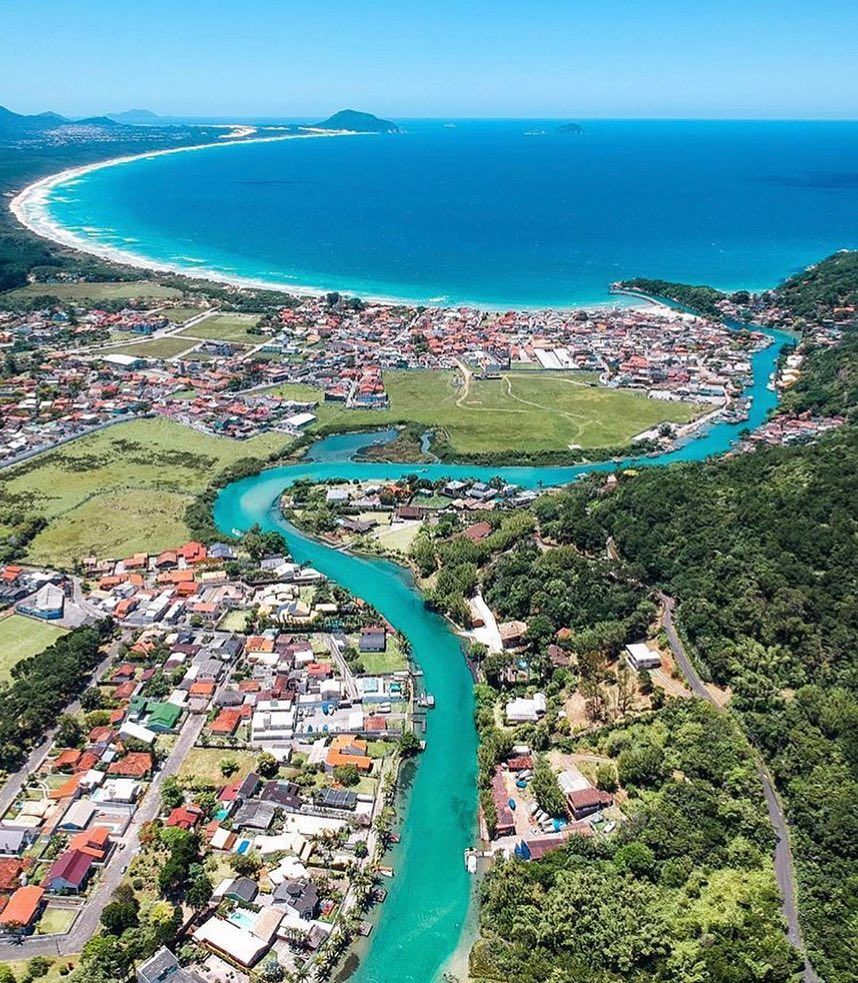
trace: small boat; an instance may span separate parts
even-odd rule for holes
[[[393,868],[388,866],[380,866],[378,869],[378,873],[383,876],[390,878],[393,878],[394,874]]]
[[[476,874],[477,870],[477,859],[476,854],[470,853],[467,858],[466,864],[468,873],[472,874]]]
[[[433,695],[429,694],[422,694],[418,700],[418,706],[430,709],[435,709],[435,699]]]

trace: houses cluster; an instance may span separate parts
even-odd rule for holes
[[[104,868],[134,859],[140,825],[159,815],[161,825],[200,832],[205,856],[219,861],[248,854],[261,858],[262,870],[219,878],[209,907],[192,926],[192,940],[230,967],[251,968],[268,952],[309,952],[324,944],[336,921],[332,916],[350,888],[343,871],[368,856],[383,776],[397,739],[411,724],[412,681],[392,628],[358,600],[333,591],[317,571],[295,564],[287,554],[249,555],[240,544],[187,544],[155,554],[142,553],[119,559],[86,558],[82,563],[85,604],[93,617],[110,615],[121,629],[121,640],[97,681],[97,709],[77,712],[77,737],[60,736],[21,788],[0,822],[0,931],[33,932],[46,909],[58,905],[76,911],[97,898]],[[223,760],[238,754],[242,767],[233,781],[226,769],[211,801],[196,800],[202,785],[187,757],[191,752]],[[0,570],[0,584],[33,593],[35,572],[13,565]],[[162,773],[179,774],[185,768],[182,801],[164,804]],[[360,659],[383,660],[366,670]],[[333,878],[338,890],[324,887]]]
[[[742,441],[741,449],[751,449],[761,445],[788,446],[810,443],[818,439],[823,435],[843,425],[846,421],[844,417],[838,415],[823,417],[815,415],[809,411],[801,413],[785,413],[774,416],[752,432]]]
[[[271,430],[295,437],[317,419],[313,412],[316,402],[298,401],[283,398],[272,393],[238,394],[224,391],[219,392],[201,392],[182,399],[165,398],[151,405],[154,412],[208,434],[236,439],[246,439]]]
[[[18,371],[0,380],[0,464],[8,464],[116,422],[132,418],[147,411],[152,401],[167,391],[160,383],[144,375],[117,371],[106,365],[94,365],[79,354],[69,353],[64,356],[46,355],[34,369]]]
[[[599,830],[611,831],[618,821],[607,819],[603,812],[614,805],[614,794],[595,787],[573,763],[569,762],[556,777],[565,807],[560,815],[550,815],[543,810],[529,789],[533,774],[533,756],[528,745],[515,745],[506,760],[495,767],[490,792],[496,817],[492,832],[492,849],[514,854],[524,860],[539,860],[549,852],[563,847],[571,836],[591,837]]]

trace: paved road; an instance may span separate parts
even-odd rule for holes
[[[762,784],[768,813],[776,838],[774,857],[774,870],[782,901],[782,910],[787,926],[787,935],[790,942],[800,953],[804,960],[804,983],[819,983],[819,979],[812,967],[804,949],[796,902],[797,893],[794,867],[786,818],[771,776],[758,751],[753,749],[757,772]],[[676,630],[673,615],[676,601],[659,591],[659,597],[663,604],[662,623],[672,652],[693,693],[717,706],[688,656]]]
[[[130,824],[124,835],[119,841],[92,895],[87,898],[86,903],[70,932],[62,936],[25,938],[20,944],[8,943],[0,948],[0,957],[25,959],[37,955],[69,955],[79,953],[84,945],[95,933],[99,926],[101,912],[122,880],[127,866],[140,849],[139,837],[142,825],[158,816],[160,804],[160,790],[166,778],[175,774],[200,735],[206,720],[206,714],[190,716],[183,728],[174,747],[161,768],[155,775]]]

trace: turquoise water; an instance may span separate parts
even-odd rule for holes
[[[418,471],[429,478],[454,477],[489,478],[496,474],[527,488],[568,483],[587,473],[631,466],[651,466],[701,459],[727,451],[745,427],[756,427],[776,404],[776,395],[766,387],[781,346],[791,340],[783,333],[769,332],[775,343],[754,357],[754,381],[747,393],[754,396],[750,421],[740,425],[718,424],[677,450],[657,456],[559,468],[488,468],[450,464],[414,465],[352,462],[347,458],[369,441],[365,433],[328,438],[314,448],[315,460],[269,470],[226,487],[219,495],[214,510],[216,524],[226,533],[245,530],[255,523],[282,532],[293,555],[373,604],[410,641],[415,660],[424,672],[425,689],[436,696],[436,709],[428,715],[427,750],[419,759],[402,824],[402,840],[391,857],[396,874],[371,944],[354,977],[355,983],[426,983],[435,980],[461,940],[469,920],[472,883],[464,868],[463,850],[474,842],[476,831],[476,735],[473,723],[472,683],[459,643],[444,620],[426,609],[408,571],[388,561],[360,557],[334,550],[301,534],[282,519],[276,505],[282,491],[298,478],[384,480]]]
[[[407,122],[408,133],[394,136],[357,136],[249,144],[151,158],[94,172],[54,192],[49,214],[85,240],[135,252],[176,266],[366,295],[512,306],[583,304],[604,301],[611,281],[641,275],[734,288],[769,288],[791,272],[839,248],[858,245],[858,124],[845,122],[590,121],[581,136],[559,135],[554,121],[458,121],[454,129],[426,120]]]

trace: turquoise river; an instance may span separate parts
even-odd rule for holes
[[[301,463],[273,468],[223,488],[215,504],[215,521],[224,534],[244,531],[255,523],[283,534],[295,560],[307,563],[376,607],[410,641],[413,658],[423,671],[425,688],[435,696],[437,706],[428,718],[426,752],[421,755],[401,811],[401,839],[390,860],[395,870],[388,897],[370,942],[352,978],[355,983],[428,983],[439,978],[473,933],[472,880],[464,867],[463,852],[476,837],[476,736],[473,720],[472,680],[457,637],[443,619],[425,608],[408,570],[388,561],[362,557],[330,548],[298,532],[279,516],[278,501],[282,491],[299,478],[385,480],[417,472],[431,479],[470,477],[484,479],[497,475],[526,488],[563,486],[590,472],[700,460],[728,451],[743,429],[758,426],[776,405],[777,395],[768,387],[781,347],[792,340],[785,334],[768,331],[774,343],[754,356],[753,381],[745,394],[753,396],[750,419],[741,425],[717,423],[674,450],[660,455],[568,467],[482,467],[441,463],[425,465],[356,462],[350,457],[372,439],[365,434],[339,436],[322,441]]]

